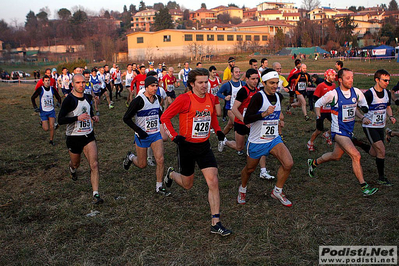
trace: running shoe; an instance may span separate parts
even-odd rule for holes
[[[171,173],[175,171],[173,167],[169,167],[167,170],[167,172],[164,178],[164,183],[168,188],[171,187],[173,180],[170,176]]]
[[[147,163],[148,165],[153,167],[157,165],[156,164],[154,157],[147,157]]]
[[[55,144],[51,139],[49,142],[50,145],[55,146]]]
[[[69,166],[70,176],[73,181],[76,181],[78,179],[77,174],[77,173],[76,169],[73,169],[70,167]]]
[[[392,130],[389,128],[387,128],[386,131],[386,139],[388,143],[391,141],[392,135]]]
[[[113,109],[115,107],[111,104],[109,104],[109,109]]]
[[[129,107],[129,103],[127,101],[126,103],[126,107]]]
[[[59,124],[57,123],[58,122],[54,123],[54,128],[56,131],[59,127]]]
[[[224,148],[224,147],[226,144],[227,138],[223,138],[225,139],[223,141],[219,141],[218,144],[218,150],[219,152],[223,152]]]
[[[237,154],[240,156],[244,155],[244,151],[242,149],[241,151],[237,151]]]
[[[287,207],[291,207],[292,205],[291,201],[288,200],[283,192],[279,193],[276,193],[274,189],[273,188],[271,195],[272,198],[277,199],[285,206]]]
[[[315,168],[313,164],[314,159],[308,159],[307,164],[308,162],[308,173],[311,178],[314,178],[315,177],[314,170],[315,172]]]
[[[367,183],[364,187],[362,187],[363,196],[370,196],[374,194],[378,191],[378,188],[374,188],[370,187]]]
[[[312,119],[307,115],[305,115],[305,120],[308,121]]]
[[[310,143],[310,141],[307,142],[307,147],[309,152],[313,152],[315,149],[314,150],[314,145]]]
[[[239,190],[237,198],[237,203],[243,205],[246,203],[246,193],[240,192]]]
[[[326,132],[322,134],[322,136],[326,141],[328,145],[332,145],[332,141],[330,136],[327,131]]]
[[[270,171],[268,171],[262,172],[261,170],[260,174],[260,178],[262,179],[271,180],[269,179],[273,179],[276,177],[271,175],[270,176]]]
[[[393,186],[393,184],[386,178],[382,179],[380,179],[376,182],[379,184],[385,186]]]
[[[93,197],[93,201],[92,203],[96,205],[98,205],[104,203],[104,201],[100,196],[99,194],[95,194]]]
[[[128,170],[130,167],[132,163],[132,160],[130,160],[130,155],[132,155],[132,152],[129,151],[123,161],[123,166],[125,170]]]
[[[113,105],[115,103],[112,101],[110,101],[110,105]]]
[[[213,226],[211,226],[211,233],[216,234],[218,234],[224,237],[225,236],[227,236],[231,234],[233,232],[227,229],[222,225],[220,221],[217,223]]]
[[[166,188],[162,187],[160,187],[156,193],[158,194],[166,197],[171,195],[171,192],[167,191]]]

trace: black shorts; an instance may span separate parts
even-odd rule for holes
[[[101,97],[107,90],[106,86],[105,88],[102,88],[100,94]]]
[[[316,119],[316,129],[320,131],[324,131],[324,120],[326,119],[330,121],[331,123],[331,113],[323,113],[322,111],[320,118],[318,119]]]
[[[234,122],[234,131],[238,133],[238,134],[243,136],[248,135],[249,135],[250,130],[251,129],[246,126],[247,125],[240,124],[236,122]]]
[[[176,97],[175,91],[174,90],[170,92],[166,91],[166,93],[167,97],[169,97],[173,99],[177,98]]]
[[[375,128],[363,127],[363,130],[369,142],[372,144],[378,141],[380,141],[384,142],[385,136],[384,128]]]
[[[84,147],[91,142],[96,140],[94,135],[94,131],[93,130],[90,134],[81,136],[66,136],[66,144],[68,148],[69,151],[75,154],[81,154],[83,150]]]
[[[205,141],[207,142],[197,143],[184,142],[179,145],[178,156],[179,162],[179,166],[181,169],[180,173],[183,175],[188,176],[192,175],[194,173],[195,165],[196,161],[200,169],[203,169],[211,167],[217,167],[217,163],[214,154],[213,154],[209,140]]]

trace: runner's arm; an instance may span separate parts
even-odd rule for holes
[[[134,123],[132,119],[138,111],[144,107],[144,102],[142,98],[141,97],[137,97],[131,102],[128,109],[124,115],[123,120],[126,124],[136,132],[140,130],[143,130],[135,123]]]
[[[31,101],[34,109],[38,108],[36,104],[35,100],[40,94],[42,90],[41,86],[39,89],[35,90],[34,94],[31,97]]]
[[[57,89],[54,88],[53,92],[55,97],[57,100],[60,105],[62,101],[62,100],[57,90]]]
[[[180,94],[176,99],[164,112],[161,117],[161,122],[165,130],[169,137],[172,141],[178,134],[174,129],[171,120],[174,117],[178,114],[188,112],[189,108],[190,102],[189,96],[186,94]]]
[[[218,122],[216,109],[214,108],[215,110],[212,115],[211,118],[211,126],[215,131],[216,132],[221,131],[221,130],[220,126]],[[216,105],[216,103],[217,97],[213,95],[210,94],[210,96],[214,106]]]
[[[67,117],[68,113],[72,111],[76,108],[76,104],[74,102],[72,97],[67,97],[62,103],[62,104],[58,117],[58,122],[60,125],[73,123],[74,122],[78,120],[78,116],[71,117]]]
[[[244,117],[244,122],[245,124],[249,124],[259,120],[263,118],[261,113],[258,112],[262,106],[263,102],[263,99],[261,93],[256,93],[251,99],[247,109],[246,113]]]

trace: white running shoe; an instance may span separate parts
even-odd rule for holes
[[[219,141],[218,144],[218,151],[221,152],[224,150],[224,145],[225,147],[227,139],[226,137],[223,141]]]
[[[154,157],[147,157],[147,164],[150,166],[154,166],[152,167],[156,166],[156,163]]]
[[[275,179],[275,176],[270,175],[270,171],[264,171],[266,172],[261,172],[260,174],[260,178],[263,179],[268,179],[266,180]]]
[[[277,199],[285,206],[287,207],[291,207],[292,206],[292,202],[288,200],[283,192],[279,193],[278,192],[277,194],[273,188],[271,195],[272,198]]]

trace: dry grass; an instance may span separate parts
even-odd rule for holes
[[[330,149],[321,138],[316,141],[317,150],[313,155],[307,152],[305,145],[315,127],[314,122],[304,122],[299,109],[295,110],[294,115],[286,117],[285,137],[295,163],[290,177],[284,189],[294,206],[287,209],[269,196],[276,181],[265,181],[258,178],[259,170],[255,172],[250,181],[248,191],[248,204],[239,207],[235,202],[241,171],[246,161],[231,150],[219,153],[214,149],[219,165],[222,219],[224,224],[235,233],[226,239],[209,233],[209,209],[207,201],[207,185],[197,169],[193,190],[185,191],[176,185],[172,186],[172,196],[168,198],[159,197],[155,193],[155,169],[151,167],[142,170],[132,167],[128,173],[122,169],[122,160],[127,150],[131,149],[133,132],[121,121],[126,108],[122,100],[117,101],[115,110],[107,110],[105,104],[101,105],[101,122],[94,127],[98,141],[101,179],[100,189],[106,201],[104,205],[96,207],[91,205],[91,190],[87,160],[83,159],[77,182],[72,182],[67,175],[68,156],[64,141],[64,126],[56,132],[56,147],[47,145],[48,134],[40,128],[38,115],[34,113],[30,103],[33,86],[0,84],[0,138],[2,142],[0,152],[0,265],[253,265],[317,265],[319,245],[396,245],[399,235],[398,206],[398,157],[399,139],[395,138],[387,147],[386,174],[396,185],[390,188],[381,187],[379,192],[371,198],[365,198],[361,195],[360,188],[352,172],[349,157],[345,155],[341,161],[322,165],[317,170],[318,179],[310,179],[307,174],[306,158],[319,156]],[[377,177],[375,160],[362,152],[362,163],[367,181],[374,185]],[[174,143],[167,142],[165,160],[167,166],[176,165]],[[365,88],[373,86],[371,78],[356,78],[357,86]],[[267,164],[274,175],[279,163],[273,158],[269,158]],[[361,139],[365,139],[358,123],[355,132]],[[92,210],[97,210],[101,213],[94,217],[85,217]],[[364,62],[359,67],[374,72],[377,67],[372,69]],[[212,144],[216,148],[216,138],[212,136]],[[398,108],[394,106],[394,114],[398,115]],[[398,77],[392,77],[395,85]],[[320,69],[325,67],[322,61]]]

